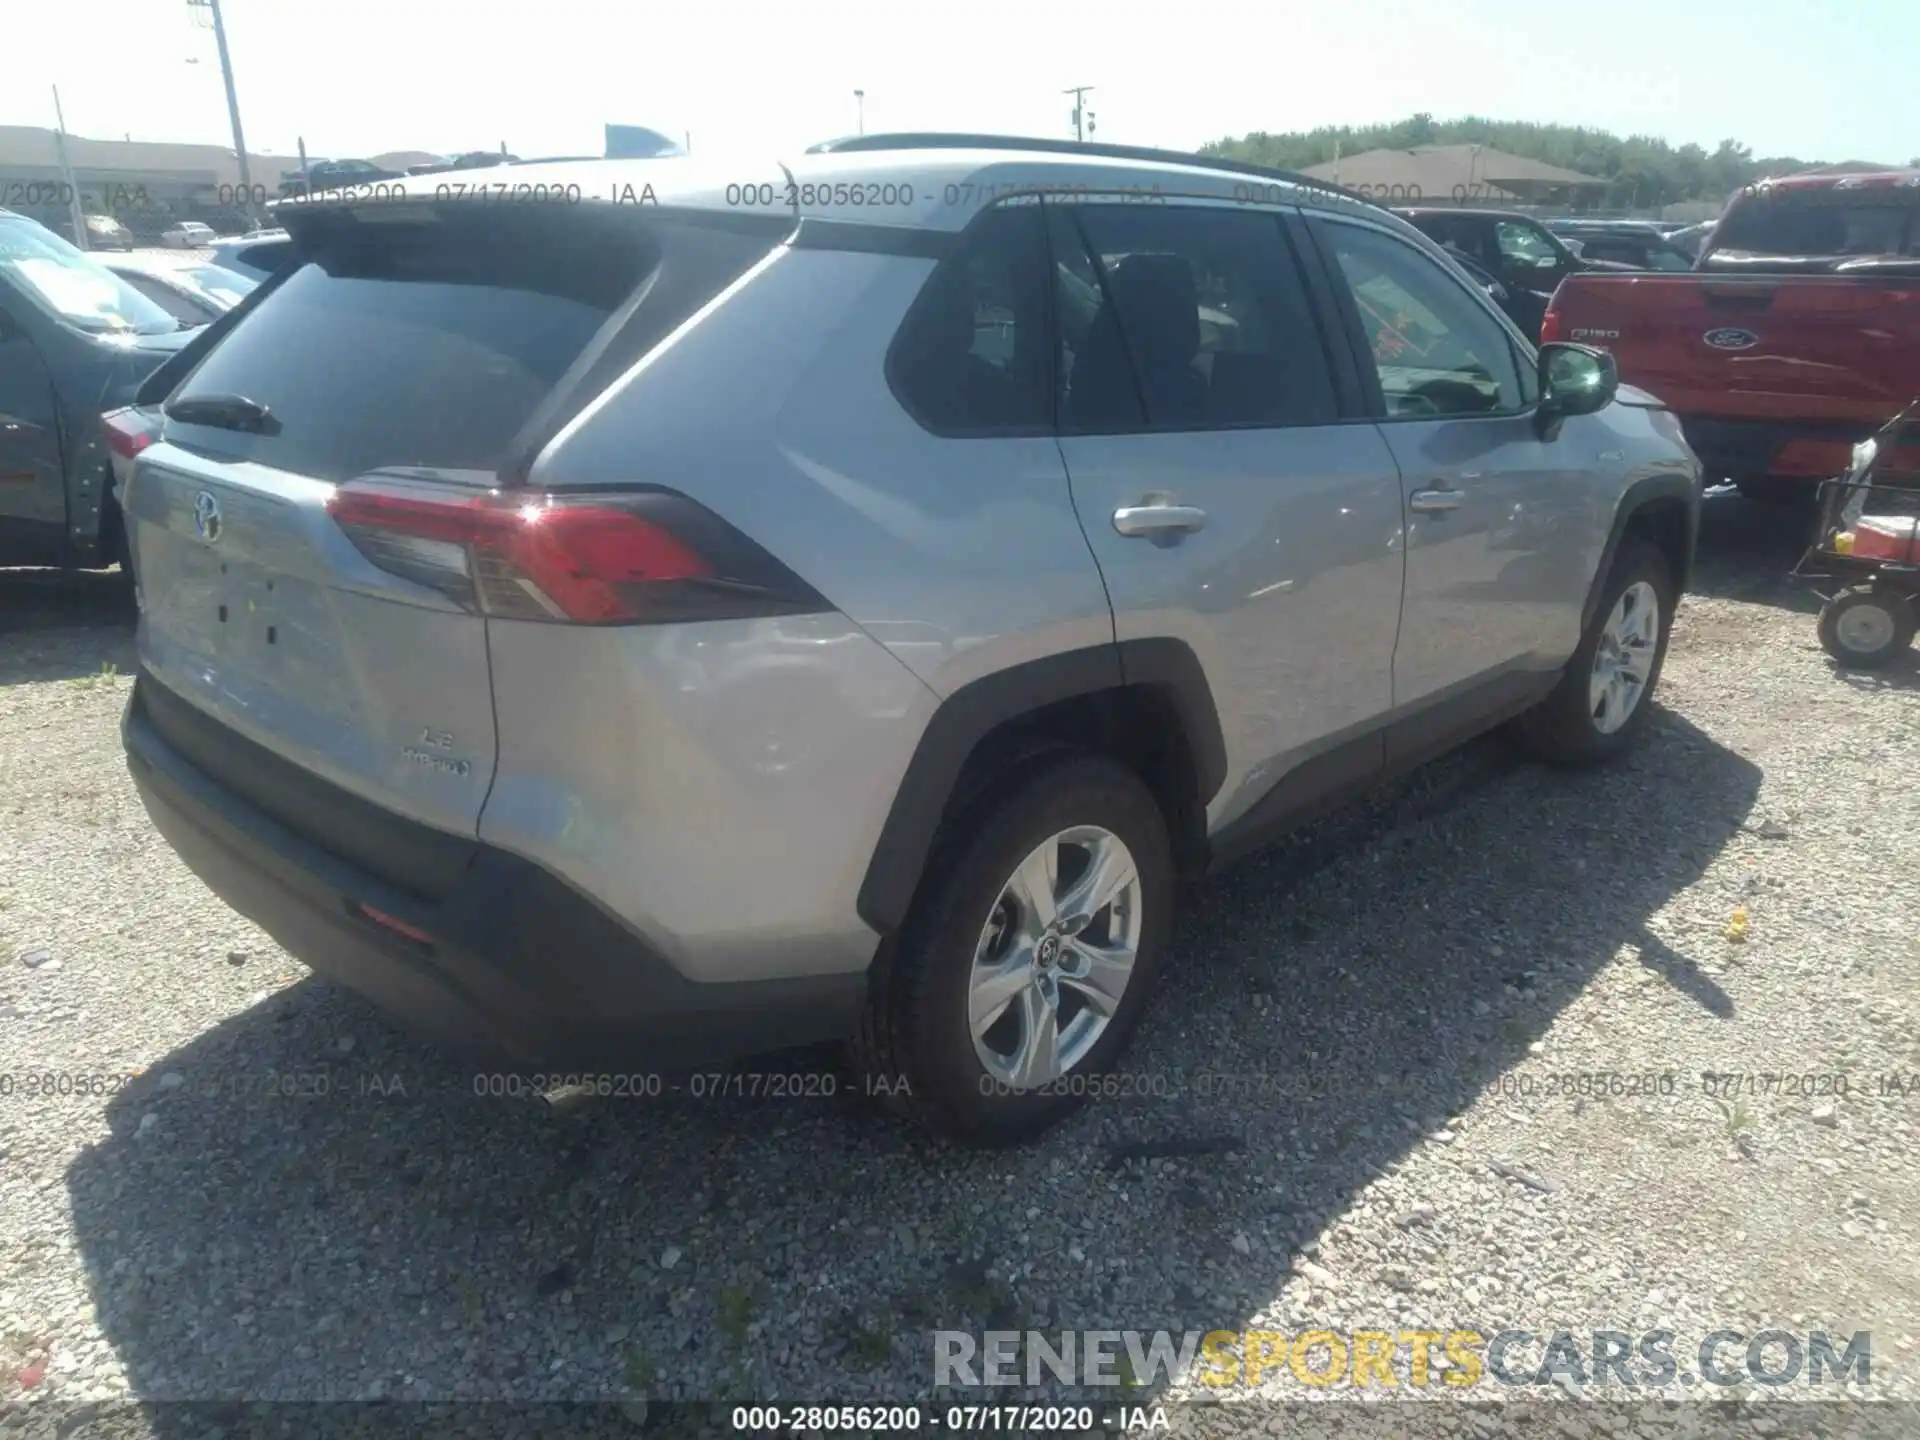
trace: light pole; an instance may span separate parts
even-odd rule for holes
[[[236,156],[244,210],[250,220],[257,218],[251,181],[248,155],[241,122],[236,90],[219,0],[186,0],[190,9],[205,9],[210,12],[223,78]]]
[[[81,250],[90,250],[78,185],[68,156],[64,118],[57,87],[52,86],[57,123],[56,148],[63,182],[69,197],[69,210],[74,232],[74,244]]]
[[[853,93],[856,100],[857,110],[857,133],[864,136],[864,89],[855,89]]]
[[[1072,95],[1076,101],[1070,117],[1075,129],[1076,142],[1084,142],[1087,132],[1094,129],[1094,116],[1084,108],[1084,95],[1096,87],[1088,86],[1068,87],[1062,93]]]

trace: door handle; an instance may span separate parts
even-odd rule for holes
[[[1412,492],[1409,498],[1409,508],[1418,513],[1436,513],[1450,511],[1458,508],[1464,498],[1464,491],[1448,488],[1431,488]]]
[[[1123,506],[1113,511],[1112,522],[1117,532],[1125,536],[1137,536],[1167,533],[1190,533],[1202,529],[1207,519],[1206,513],[1198,507],[1166,503],[1148,503],[1132,506]]]

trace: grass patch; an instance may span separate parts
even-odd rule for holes
[[[95,674],[76,677],[67,682],[72,688],[88,690],[104,685],[112,685],[121,678],[115,661],[102,661],[99,671]]]

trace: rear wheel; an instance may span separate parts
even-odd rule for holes
[[[1912,604],[1907,598],[1884,588],[1861,586],[1843,591],[1821,609],[1817,630],[1822,645],[1837,662],[1851,668],[1878,668],[1909,647],[1915,637],[1916,625]]]
[[[1099,1089],[1097,1078],[1121,1052],[1136,1026],[1170,934],[1175,874],[1165,822],[1153,795],[1133,772],[1103,758],[1076,756],[1042,762],[970,808],[930,856],[927,882],[891,953],[877,963],[864,1022],[853,1051],[870,1093],[885,1097],[944,1135],[985,1146],[1018,1142],[1058,1121]]]
[[[1671,575],[1662,553],[1648,542],[1630,538],[1622,544],[1585,634],[1554,690],[1537,706],[1521,717],[1516,728],[1524,743],[1540,757],[1561,764],[1589,765],[1608,761],[1632,746],[1648,722],[1651,697],[1663,666],[1675,600]]]

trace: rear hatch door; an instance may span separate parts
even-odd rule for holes
[[[579,224],[573,206],[411,208],[370,219],[344,211],[303,216],[302,264],[187,376],[168,401],[164,440],[142,451],[128,492],[141,604],[140,661],[171,694],[149,711],[216,721],[311,775],[427,825],[471,837],[494,770],[496,746],[485,618],[461,598],[372,563],[328,512],[328,500],[343,483],[388,475],[425,493],[480,495],[495,484],[523,432],[646,272],[645,246]],[[298,831],[315,812],[283,785],[270,794],[249,782],[263,767],[238,764],[222,778]],[[196,744],[195,763],[221,770],[219,745]],[[349,837],[320,835],[337,852],[357,849]],[[199,715],[167,704],[183,698]]]

